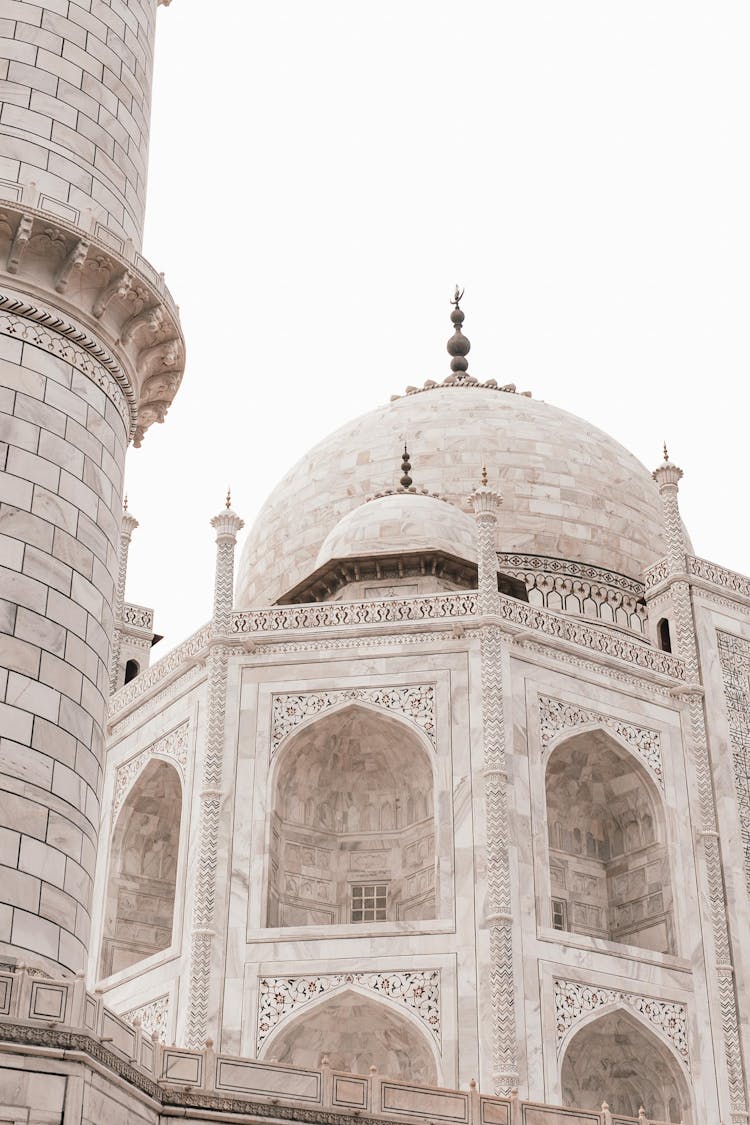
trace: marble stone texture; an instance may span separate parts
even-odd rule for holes
[[[504,497],[497,544],[498,551],[552,556],[605,568],[636,578],[665,551],[658,497],[649,473],[626,449],[590,424],[554,406],[524,396],[481,387],[440,387],[402,397],[349,423],[320,443],[293,467],[271,493],[246,540],[238,569],[236,603],[239,608],[270,604],[312,572],[321,545],[338,521],[373,495],[398,486],[404,433],[409,435],[414,487],[438,493],[458,508],[468,509],[467,497],[478,484],[484,459]]]
[[[5,30],[0,40],[0,65],[4,81],[0,128],[2,159],[0,163],[0,198],[16,200],[59,216],[95,235],[118,251],[130,242],[140,250],[145,209],[150,97],[156,4],[130,0],[92,4],[83,0],[60,3],[37,4],[0,0],[0,19]]]

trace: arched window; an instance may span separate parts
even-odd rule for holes
[[[429,919],[436,917],[435,840],[432,766],[419,737],[404,722],[356,705],[322,717],[299,732],[281,752],[274,789],[271,838],[271,872],[268,884],[268,926],[296,926],[330,924],[370,924],[388,921]]]
[[[659,648],[663,651],[671,653],[672,651],[669,619],[663,618],[657,623],[657,631]]]
[[[637,1118],[640,1106],[644,1107],[647,1120],[690,1124],[692,1119],[687,1085],[677,1060],[666,1045],[626,1011],[617,1009],[602,1016],[582,1028],[572,1039],[566,1051],[562,1067],[563,1105],[597,1112],[605,1100],[613,1114]]]
[[[348,989],[316,1004],[309,1010],[290,1020],[268,1043],[262,1056],[297,1068],[318,1068],[324,1055],[334,1070],[366,1075],[373,1065],[380,1074],[393,1078],[435,1086],[439,1079],[433,1053],[427,1040],[427,1033],[419,1030],[409,1018],[400,1014],[393,1005]]]
[[[152,759],[131,789],[118,816],[112,841],[100,970],[101,976],[108,976],[168,947],[172,941],[173,920],[181,813],[181,785],[176,769],[164,760]]]
[[[124,683],[126,684],[133,680],[139,673],[140,669],[139,663],[133,659],[126,661],[124,677]]]
[[[644,768],[604,731],[591,731],[572,736],[553,750],[546,770],[546,789],[553,927],[661,952],[674,952],[671,883],[665,843],[660,793]]]

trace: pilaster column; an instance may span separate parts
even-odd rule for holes
[[[686,544],[679,510],[678,485],[684,472],[669,461],[665,447],[664,463],[651,474],[657,483],[662,504],[667,548],[667,573],[675,630],[675,649],[686,665],[688,686],[683,694],[687,705],[689,721],[689,746],[697,781],[699,804],[699,839],[704,860],[714,952],[714,969],[720,1008],[729,1093],[730,1121],[736,1125],[748,1121],[745,1081],[740,1043],[738,1015],[718,830],[707,735],[704,695],[702,688],[693,605],[686,570]]]
[[[205,1043],[213,1013],[218,1010],[219,982],[211,971],[214,958],[219,955],[216,945],[216,877],[218,860],[220,819],[223,796],[223,769],[228,659],[234,650],[229,641],[233,602],[234,562],[237,534],[245,523],[231,508],[228,494],[225,510],[211,520],[211,526],[215,529],[217,546],[212,627],[208,659],[208,708],[207,731],[200,796],[198,858],[192,920],[188,1012],[186,1028],[187,1047],[201,1050]]]
[[[483,469],[482,484],[471,496],[477,526],[478,582],[478,608],[480,616],[480,644],[486,829],[487,833],[487,921],[490,951],[490,990],[493,1015],[492,1036],[492,1072],[493,1090],[496,1095],[508,1095],[518,1084],[517,1037],[514,989],[508,811],[502,669],[502,632],[496,617],[498,607],[496,529],[501,495],[487,487],[487,475]]]
[[[122,644],[122,616],[124,604],[129,547],[133,531],[139,526],[138,522],[127,509],[127,497],[122,514],[120,534],[118,574],[115,592],[114,617],[114,629],[111,660],[110,665],[110,691],[114,692],[118,686],[119,667]]]

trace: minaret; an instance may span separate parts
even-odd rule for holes
[[[200,793],[198,854],[193,899],[188,1000],[185,1024],[185,1038],[189,1047],[202,1049],[208,1036],[218,1036],[217,1014],[219,1010],[221,973],[215,970],[223,955],[216,942],[217,900],[224,890],[216,884],[220,864],[222,807],[226,810],[228,795],[224,791],[224,751],[228,664],[234,650],[231,633],[231,616],[233,607],[234,565],[237,535],[245,523],[231,508],[231,495],[228,490],[224,510],[210,520],[216,534],[216,558],[213,611],[208,662],[208,708],[206,742],[202,760],[202,776]]]
[[[0,0],[4,94],[0,126],[3,158],[0,185],[0,448],[2,455],[0,595],[0,729],[7,746],[0,761],[0,825],[4,828],[0,885],[0,957],[56,972],[83,972],[87,960],[92,879],[97,847],[105,706],[109,691],[113,612],[117,600],[124,460],[129,441],[138,445],[151,422],[162,421],[183,374],[184,350],[177,310],[161,276],[141,257],[152,64],[157,0],[124,0],[118,6],[86,2],[21,4]]]
[[[503,704],[503,635],[499,614],[496,535],[501,495],[489,487],[486,467],[482,468],[481,485],[470,496],[477,526],[478,585],[477,604],[479,625],[484,766],[483,770],[487,845],[486,877],[487,881],[487,908],[485,921],[489,934],[489,1009],[486,1015],[492,1026],[492,1089],[496,1095],[508,1095],[519,1086],[513,954],[509,844],[510,840],[507,790],[508,782]]]

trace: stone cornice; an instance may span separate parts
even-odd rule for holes
[[[162,422],[182,379],[185,349],[176,306],[160,275],[132,248],[120,253],[92,234],[60,218],[18,202],[0,201],[0,306],[11,314],[35,322],[79,345],[107,369],[129,403],[129,435],[138,446],[147,428],[155,421]]]

